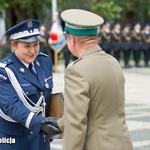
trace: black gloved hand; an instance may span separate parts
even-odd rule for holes
[[[57,118],[55,117],[48,117],[46,118],[41,122],[45,124],[50,124],[58,128],[59,128],[57,122]]]
[[[41,123],[41,131],[45,133],[46,134],[50,135],[51,136],[56,135],[62,133],[62,132],[59,128],[57,124],[57,118],[53,117],[48,117],[44,119]]]

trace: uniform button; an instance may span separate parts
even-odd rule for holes
[[[30,93],[26,92],[27,95]]]
[[[32,130],[30,133],[31,134],[33,134]]]

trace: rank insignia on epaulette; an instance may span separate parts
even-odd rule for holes
[[[48,57],[48,55],[42,52],[38,53],[40,54]]]
[[[5,75],[1,74],[0,73],[0,78],[4,78],[2,79],[7,80],[7,77]]]

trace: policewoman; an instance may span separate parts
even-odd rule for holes
[[[55,123],[57,118],[45,117],[45,112],[46,112],[53,86],[52,65],[50,58],[46,55],[42,53],[39,53],[39,45],[40,35],[39,31],[40,21],[33,19],[28,19],[12,27],[6,31],[6,35],[10,37],[11,46],[12,52],[5,58],[0,62],[0,138],[5,140],[12,138],[14,142],[13,144],[9,144],[9,142],[0,143],[0,150],[50,150],[50,144],[48,135],[54,135],[58,133],[57,127],[50,125],[44,121],[51,120]]]

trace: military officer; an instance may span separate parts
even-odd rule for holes
[[[141,31],[142,37],[142,45],[141,48],[142,46],[142,50],[144,53],[144,59],[145,67],[149,67],[150,52],[150,26],[148,23],[144,25],[144,29]]]
[[[113,55],[118,61],[119,63],[120,59],[121,47],[121,26],[119,22],[118,22],[116,23],[115,23],[113,28],[111,32],[112,33],[111,40],[112,51],[114,52]]]
[[[100,35],[101,40],[99,45],[101,46],[101,47],[106,53],[111,54],[111,36],[110,27],[110,23],[107,21],[103,23],[105,24],[102,25],[102,29],[99,31],[101,32]]]
[[[44,135],[54,135],[59,133],[58,128],[46,123],[48,119],[56,122],[57,120],[56,118],[48,117],[46,119],[45,115],[49,101],[53,86],[52,63],[48,56],[42,53],[39,53],[39,45],[40,35],[39,31],[40,21],[33,19],[28,19],[12,27],[6,31],[6,35],[10,37],[11,46],[12,52],[5,58],[0,62],[0,139],[7,139],[0,143],[0,150],[44,150],[49,150],[50,146],[49,137]],[[13,139],[13,143],[10,143],[10,139]]]
[[[78,59],[70,64],[67,68],[65,72],[64,109],[64,116],[58,122],[59,127],[64,131],[63,138],[63,149],[66,150],[128,150],[133,150],[132,144],[127,127],[125,119],[125,114],[124,103],[125,99],[124,94],[124,86],[125,80],[120,66],[117,60],[113,57],[104,52],[98,45],[98,28],[103,22],[103,18],[91,12],[79,9],[70,9],[62,12],[61,17],[65,22],[65,26],[67,42],[68,47],[71,52],[74,56],[78,57]]]
[[[141,32],[141,24],[139,22],[135,23],[135,24],[132,31],[132,47],[134,59],[135,65],[135,67],[141,67],[139,63],[140,63],[141,48],[142,43]]]
[[[125,25],[122,31],[122,48],[124,55],[124,67],[126,68],[130,68],[131,66],[129,64],[130,59],[131,45],[131,23],[130,25],[129,23]]]

